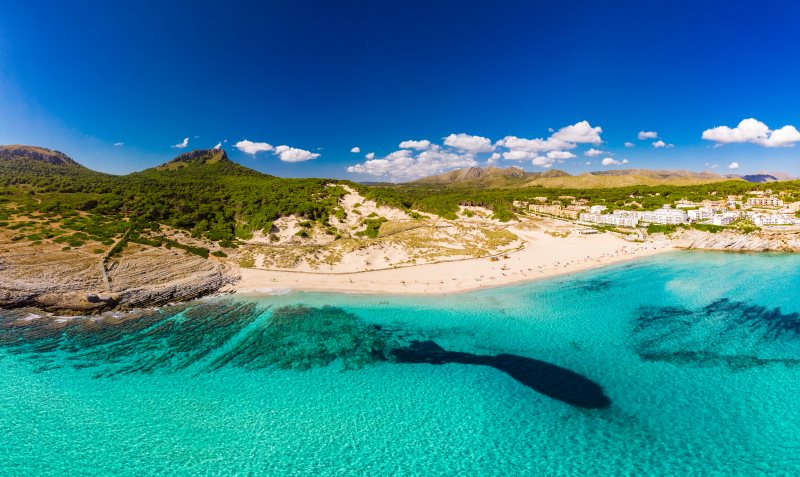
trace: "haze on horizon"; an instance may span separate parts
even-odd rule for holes
[[[130,5],[44,2],[5,4],[0,22],[0,144],[30,144],[61,150],[92,169],[120,174],[156,165],[190,149],[223,147],[237,163],[279,176],[402,181],[473,165],[518,166],[533,172],[555,167],[572,173],[620,168],[711,170],[723,174],[783,171],[800,176],[799,93],[794,81],[800,66],[792,47],[800,38],[796,23],[800,9],[794,2],[731,3],[666,2],[573,2],[566,4],[515,2],[398,2],[330,4],[325,2],[243,2],[224,7],[212,2],[145,2]]]

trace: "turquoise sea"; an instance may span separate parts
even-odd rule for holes
[[[0,312],[0,476],[157,475],[392,476],[581,475],[798,475],[800,464],[800,255],[679,252],[553,279],[459,295],[402,297],[310,293],[202,300],[187,307],[170,308],[136,319],[82,319],[59,323],[34,319],[17,312]],[[497,356],[507,356],[518,366],[536,364],[526,376],[501,369]],[[595,384],[603,399],[570,403],[570,396],[591,393]],[[402,355],[425,344],[428,357]],[[567,394],[549,393],[555,385]]]

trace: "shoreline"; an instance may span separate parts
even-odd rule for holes
[[[365,294],[409,295],[455,294],[483,289],[522,283],[588,270],[676,250],[669,241],[651,242],[630,242],[609,234],[562,237],[554,237],[545,233],[514,230],[529,246],[503,255],[507,257],[495,261],[486,257],[415,265],[403,267],[345,273],[312,272],[288,270],[240,269],[241,279],[232,287],[233,295],[269,295],[302,291]]]

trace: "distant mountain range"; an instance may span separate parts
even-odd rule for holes
[[[597,188],[618,187],[634,185],[687,185],[716,182],[737,179],[749,180],[744,177],[731,178],[710,172],[694,172],[683,170],[664,170],[630,169],[590,172],[574,175],[558,169],[552,169],[545,172],[527,172],[517,167],[500,168],[496,167],[470,167],[416,180],[411,184],[460,187],[493,188],[516,188],[534,186],[565,188]]]

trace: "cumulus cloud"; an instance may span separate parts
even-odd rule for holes
[[[431,142],[428,140],[405,140],[400,143],[399,146],[402,149],[412,149],[423,150],[428,148],[431,146]]]
[[[113,144],[115,147],[120,147],[124,146],[124,142],[117,142]]]
[[[369,160],[374,159],[375,155],[375,153],[373,152],[369,152],[371,153],[366,154],[365,158]]]
[[[728,169],[735,170],[735,169],[739,169],[740,166],[738,162],[732,162],[728,165]]]
[[[360,153],[361,151],[360,147],[356,146],[352,148],[351,148],[350,152],[353,153]]]
[[[800,132],[793,125],[786,125],[776,130],[770,130],[766,124],[753,118],[749,118],[741,121],[737,126],[733,128],[726,126],[719,126],[703,131],[702,135],[702,139],[713,141],[719,144],[736,143],[743,143],[747,142],[760,145],[766,147],[793,147],[796,142],[800,142]]]
[[[187,137],[185,138],[184,138],[182,142],[171,146],[172,148],[176,148],[181,149],[185,148],[188,146],[189,138]]]
[[[347,167],[348,172],[388,178],[393,181],[409,180],[440,173],[456,168],[473,166],[478,165],[472,153],[461,153],[444,150],[428,150],[417,152],[407,149],[401,149],[379,159],[369,159],[363,163]]]
[[[490,139],[479,136],[474,136],[463,133],[451,134],[444,138],[444,144],[464,152],[473,153],[492,152],[495,148]]]
[[[635,144],[629,141],[628,141],[624,143],[624,146],[627,148],[631,148],[635,147]]]
[[[626,159],[621,160],[616,160],[610,157],[605,157],[607,158],[602,159],[601,164],[604,166],[621,165],[628,164],[629,161]]]
[[[264,142],[254,142],[247,140],[242,140],[233,145],[242,152],[249,154],[254,155],[259,152],[266,152],[271,151],[275,148],[269,144]]]
[[[655,131],[640,131],[637,135],[638,140],[654,139],[658,138],[658,133]]]
[[[213,148],[215,150],[217,150],[221,148],[222,144],[222,142],[218,142]]]
[[[584,156],[591,157],[596,157],[604,154],[608,154],[606,152],[595,148],[591,148],[584,152]]]
[[[567,151],[551,151],[543,155],[539,155],[522,151],[508,151],[510,152],[503,155],[510,153],[513,158],[518,152],[519,154],[520,160],[529,159],[531,160],[532,165],[542,167],[548,168],[552,166],[557,162],[563,162],[564,160],[577,157],[576,155]]]
[[[551,167],[556,162],[555,159],[545,156],[536,156],[531,161],[532,165],[547,168]]]
[[[493,144],[489,138],[469,135],[464,133],[451,134],[443,139],[443,145],[434,144],[426,140],[407,140],[399,144],[401,149],[381,158],[376,158],[374,154],[368,154],[365,162],[348,167],[347,172],[386,177],[393,181],[406,180],[443,172],[454,168],[474,166],[482,154],[493,153],[486,159],[486,164],[493,164],[502,159],[517,161],[530,161],[532,165],[550,168],[553,164],[577,157],[568,149],[574,149],[579,144],[601,144],[602,128],[591,126],[588,121],[581,121],[552,132],[548,138],[528,139],[509,135]]]
[[[297,148],[291,147],[285,145],[281,145],[275,148],[275,154],[279,156],[280,160],[286,162],[301,162],[316,159],[314,158],[320,157],[320,154]]]
[[[652,143],[652,147],[657,148],[670,148],[675,146],[673,144],[665,143],[665,142],[661,140],[659,140]]]
[[[547,153],[547,157],[554,159],[560,160],[564,160],[577,157],[576,156],[576,155],[567,151],[552,151]]]
[[[537,156],[543,152],[577,148],[577,144],[602,144],[601,134],[603,129],[599,127],[593,127],[586,121],[581,121],[576,124],[564,127],[555,132],[548,138],[525,139],[514,136],[508,136],[497,142],[497,145],[507,148],[511,154],[508,156],[504,153],[506,159],[516,160],[525,159]],[[530,153],[526,155],[522,153]]]
[[[602,128],[598,127],[592,127],[589,122],[584,120],[572,125],[564,127],[553,133],[551,138],[561,141],[572,143],[582,143],[599,144],[603,141],[600,136],[602,132]]]

